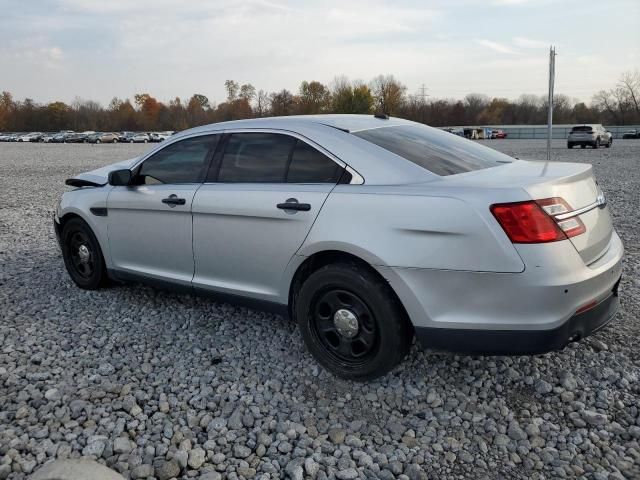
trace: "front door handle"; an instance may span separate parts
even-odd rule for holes
[[[290,198],[286,200],[286,202],[277,204],[277,208],[287,211],[308,211],[311,209],[311,205],[307,203],[299,203],[297,199],[293,198]]]
[[[162,203],[169,205],[170,207],[174,207],[177,205],[185,205],[186,201],[184,198],[178,198],[176,194],[171,194],[169,197],[162,199]]]

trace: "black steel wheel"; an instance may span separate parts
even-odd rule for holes
[[[367,305],[356,295],[350,291],[339,289],[331,289],[320,293],[314,300],[315,307],[311,324],[313,333],[329,355],[334,356],[337,361],[356,366],[366,362],[374,356],[379,345],[379,329],[377,325],[377,320]]]
[[[63,258],[67,270],[71,278],[80,288],[92,290],[103,286],[107,281],[106,270],[101,250],[98,241],[88,225],[79,218],[73,218],[65,222],[62,230],[61,241]]]
[[[334,374],[345,379],[364,381],[383,375],[392,369],[404,358],[410,347],[413,336],[413,329],[399,301],[387,282],[369,266],[356,262],[328,264],[313,272],[303,283],[294,299],[294,313],[304,341],[311,353],[321,365]]]

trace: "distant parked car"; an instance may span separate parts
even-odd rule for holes
[[[95,133],[88,136],[86,142],[89,143],[118,143],[119,139],[118,135],[114,133],[108,132],[106,133],[102,132],[100,133]]]
[[[53,138],[54,138],[55,134],[49,133],[48,134],[44,134],[40,137],[39,141],[43,143],[51,143]]]
[[[150,140],[149,134],[145,133],[136,133],[127,139],[131,143],[148,143]]]
[[[65,134],[63,141],[65,143],[84,143],[88,136],[88,134],[84,133],[67,133],[69,134]]]
[[[588,145],[595,149],[599,148],[602,144],[609,149],[612,145],[613,139],[613,135],[609,132],[600,124],[581,125],[574,126],[568,136],[567,141],[567,146],[570,149],[577,145],[584,149]]]
[[[640,139],[640,130],[635,129],[631,129],[624,132],[622,136],[623,139]]]
[[[498,129],[493,131],[491,137],[493,139],[503,139],[507,138],[508,134],[502,130]]]
[[[0,142],[8,142],[11,135],[10,133],[2,133],[4,134],[0,134]]]
[[[27,142],[38,141],[42,134],[41,132],[30,132],[32,133],[25,134],[18,137],[17,140],[19,142]]]

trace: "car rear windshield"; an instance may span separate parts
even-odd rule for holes
[[[572,132],[590,132],[592,131],[592,127],[590,126],[576,126],[572,128]]]
[[[444,131],[422,125],[398,125],[353,132],[357,136],[404,158],[438,175],[443,176],[451,175],[493,167],[506,163],[513,162],[513,158],[472,141]]]

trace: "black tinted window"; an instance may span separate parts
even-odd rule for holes
[[[572,128],[572,132],[592,132],[592,127],[590,126],[577,126]]]
[[[287,183],[337,183],[341,172],[342,168],[332,160],[305,142],[298,140],[293,151],[292,157],[287,176]]]
[[[480,145],[471,140],[465,139],[440,130],[421,125],[399,125],[354,132],[354,135],[381,147],[410,161],[438,175],[444,176],[488,168],[513,161],[513,158],[489,148]]]
[[[171,144],[154,154],[143,163],[138,174],[144,184],[162,184],[195,183],[199,181],[200,175],[205,166],[209,149],[214,148],[218,140],[218,135],[207,135],[184,140]]]
[[[274,183],[284,182],[290,155],[296,139],[286,135],[267,133],[239,133],[231,135],[225,149],[220,168],[218,178],[218,182]]]

